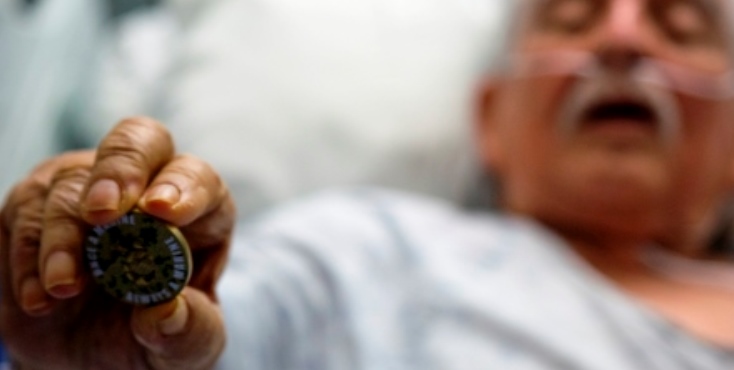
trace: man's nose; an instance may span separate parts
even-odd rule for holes
[[[614,70],[625,71],[633,68],[640,60],[645,51],[645,29],[643,23],[643,0],[613,0],[609,2],[610,7],[604,22],[604,28],[598,46],[598,56],[601,63],[606,67]]]

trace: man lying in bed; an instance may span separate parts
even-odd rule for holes
[[[198,158],[175,155],[172,140],[161,125],[147,119],[130,119],[118,125],[94,152],[72,153],[54,158],[37,168],[9,197],[2,213],[2,337],[20,369],[199,369],[215,367],[238,369],[731,369],[734,365],[734,292],[728,279],[734,274],[730,243],[714,243],[734,182],[734,126],[732,122],[732,3],[727,0],[521,0],[505,71],[485,84],[479,101],[476,137],[481,160],[499,181],[501,214],[470,212],[427,199],[379,190],[359,189],[329,193],[281,209],[243,226],[236,235],[231,261],[216,296],[214,287],[228,254],[234,220],[232,200],[215,172]],[[196,269],[191,283],[175,301],[150,308],[128,308],[96,292],[83,265],[81,247],[87,225],[110,222],[135,206],[180,227],[193,248]]]

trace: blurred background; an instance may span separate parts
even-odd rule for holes
[[[0,194],[4,194],[38,162],[60,151],[94,146],[111,126],[126,116],[149,115],[167,124],[175,135],[180,151],[194,153],[212,163],[230,183],[243,214],[251,214],[271,204],[326,187],[365,184],[389,186],[457,200],[464,199],[475,180],[470,138],[474,90],[492,64],[504,38],[506,0],[0,0],[0,181]]]

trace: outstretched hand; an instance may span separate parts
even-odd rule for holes
[[[96,151],[74,152],[55,157],[39,166],[10,193],[0,215],[0,253],[2,288],[0,307],[0,332],[10,355],[21,369],[207,369],[213,366],[224,346],[225,332],[215,292],[215,284],[225,264],[235,218],[233,202],[225,185],[209,165],[192,156],[176,155],[170,133],[160,124],[148,118],[132,118],[119,123],[101,143]],[[195,269],[190,282],[176,300],[153,307],[132,307],[115,301],[94,284],[83,263],[82,248],[89,225],[103,224],[115,220],[135,207],[179,227],[191,246]]]

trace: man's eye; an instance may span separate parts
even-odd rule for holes
[[[664,29],[665,29],[669,37],[675,42],[687,45],[704,45],[715,43],[721,36],[717,30],[716,22],[699,6],[690,1],[684,0],[666,2],[667,6],[660,10]]]
[[[593,22],[595,16],[598,11],[598,1],[586,0],[550,0],[544,9],[541,10],[541,23],[545,29],[569,33],[576,33],[587,29]]]

